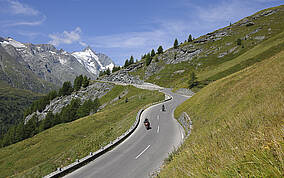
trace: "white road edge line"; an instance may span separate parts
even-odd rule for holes
[[[184,136],[182,131],[180,127],[180,131],[182,139],[183,141],[184,137]]]
[[[159,133],[159,126],[158,124],[157,133]]]
[[[135,159],[138,159],[150,146],[149,144],[146,148],[146,149],[143,150],[140,154],[135,157]]]

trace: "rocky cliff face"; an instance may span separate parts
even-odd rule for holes
[[[139,63],[133,64],[124,69],[122,69],[116,72],[109,74],[111,75],[106,75],[100,78],[99,79],[103,81],[115,82],[129,84],[143,84],[144,81],[140,79],[139,78],[138,76],[134,76],[129,73],[130,72],[132,72],[142,67],[145,64],[143,62]]]
[[[34,91],[32,92],[37,92],[44,93],[56,88],[55,86],[48,82],[39,78],[30,70],[26,67],[23,65],[27,65],[25,63],[15,50],[15,49],[10,46],[8,46],[10,49],[10,53],[15,53],[14,57],[7,53],[7,52],[0,44],[0,78],[1,82],[3,82],[11,86],[11,87],[24,89]]]
[[[82,75],[86,75],[92,79],[96,78],[100,70],[105,70],[107,66],[112,69],[114,65],[111,59],[106,56],[101,54],[98,57],[94,52],[91,56],[91,58],[85,58],[83,59],[78,56],[73,54],[82,54],[87,52],[86,48],[83,52],[79,52],[71,54],[63,50],[57,50],[53,45],[49,44],[41,44],[21,43],[11,38],[6,39],[2,38],[0,40],[0,44],[10,56],[14,58],[18,62],[26,68],[34,73],[39,78],[56,85],[61,85],[65,81],[73,81],[76,76]],[[88,52],[93,52],[91,48],[88,48]]]
[[[80,90],[76,92],[73,92],[71,95],[58,97],[51,101],[49,105],[47,105],[45,109],[41,112],[35,112],[25,118],[25,122],[26,122],[33,117],[34,114],[37,114],[39,120],[43,120],[49,111],[53,113],[54,114],[61,112],[62,108],[70,104],[72,99],[80,99],[82,103],[90,99],[94,100],[96,98],[100,98],[106,94],[113,88],[114,84],[97,82],[89,86],[85,89]]]

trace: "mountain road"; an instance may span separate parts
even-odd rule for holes
[[[140,178],[149,177],[154,172],[158,170],[162,164],[165,158],[167,158],[169,153],[171,152],[181,144],[185,134],[182,127],[173,116],[174,109],[180,104],[185,101],[188,97],[173,93],[166,89],[160,90],[168,95],[172,96],[172,99],[166,102],[151,106],[142,113],[140,122],[134,133],[116,147],[88,164],[65,176],[67,178],[83,177],[110,178],[117,178],[121,177],[126,178]],[[152,128],[148,130],[145,127],[143,122],[145,118],[149,119]],[[165,104],[165,111],[162,111],[162,105]]]

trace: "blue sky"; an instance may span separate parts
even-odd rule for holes
[[[42,43],[50,43],[54,45],[59,49],[63,49],[69,52],[82,50],[88,44],[97,52],[105,53],[113,59],[116,64],[122,65],[126,59],[132,55],[136,58],[140,59],[141,55],[162,45],[165,49],[172,46],[176,37],[180,42],[186,39],[191,33],[195,38],[235,22],[260,10],[267,8],[284,4],[283,1],[277,0],[105,0],[103,1],[95,0],[0,0],[0,36],[5,37],[12,37],[18,41],[23,42],[29,42],[37,44]]]

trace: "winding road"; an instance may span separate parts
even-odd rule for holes
[[[167,102],[155,105],[148,108],[142,113],[140,122],[137,128],[132,135],[112,150],[108,152],[81,168],[64,177],[71,178],[79,177],[100,178],[141,178],[148,177],[161,166],[165,158],[167,158],[169,153],[181,144],[184,136],[185,135],[184,130],[173,116],[174,109],[180,104],[185,101],[188,97],[176,94],[165,89],[161,91],[172,96],[172,100],[167,101]],[[151,130],[146,130],[143,124],[144,118],[148,118],[151,124]],[[164,103],[166,111],[161,111],[162,105]]]

